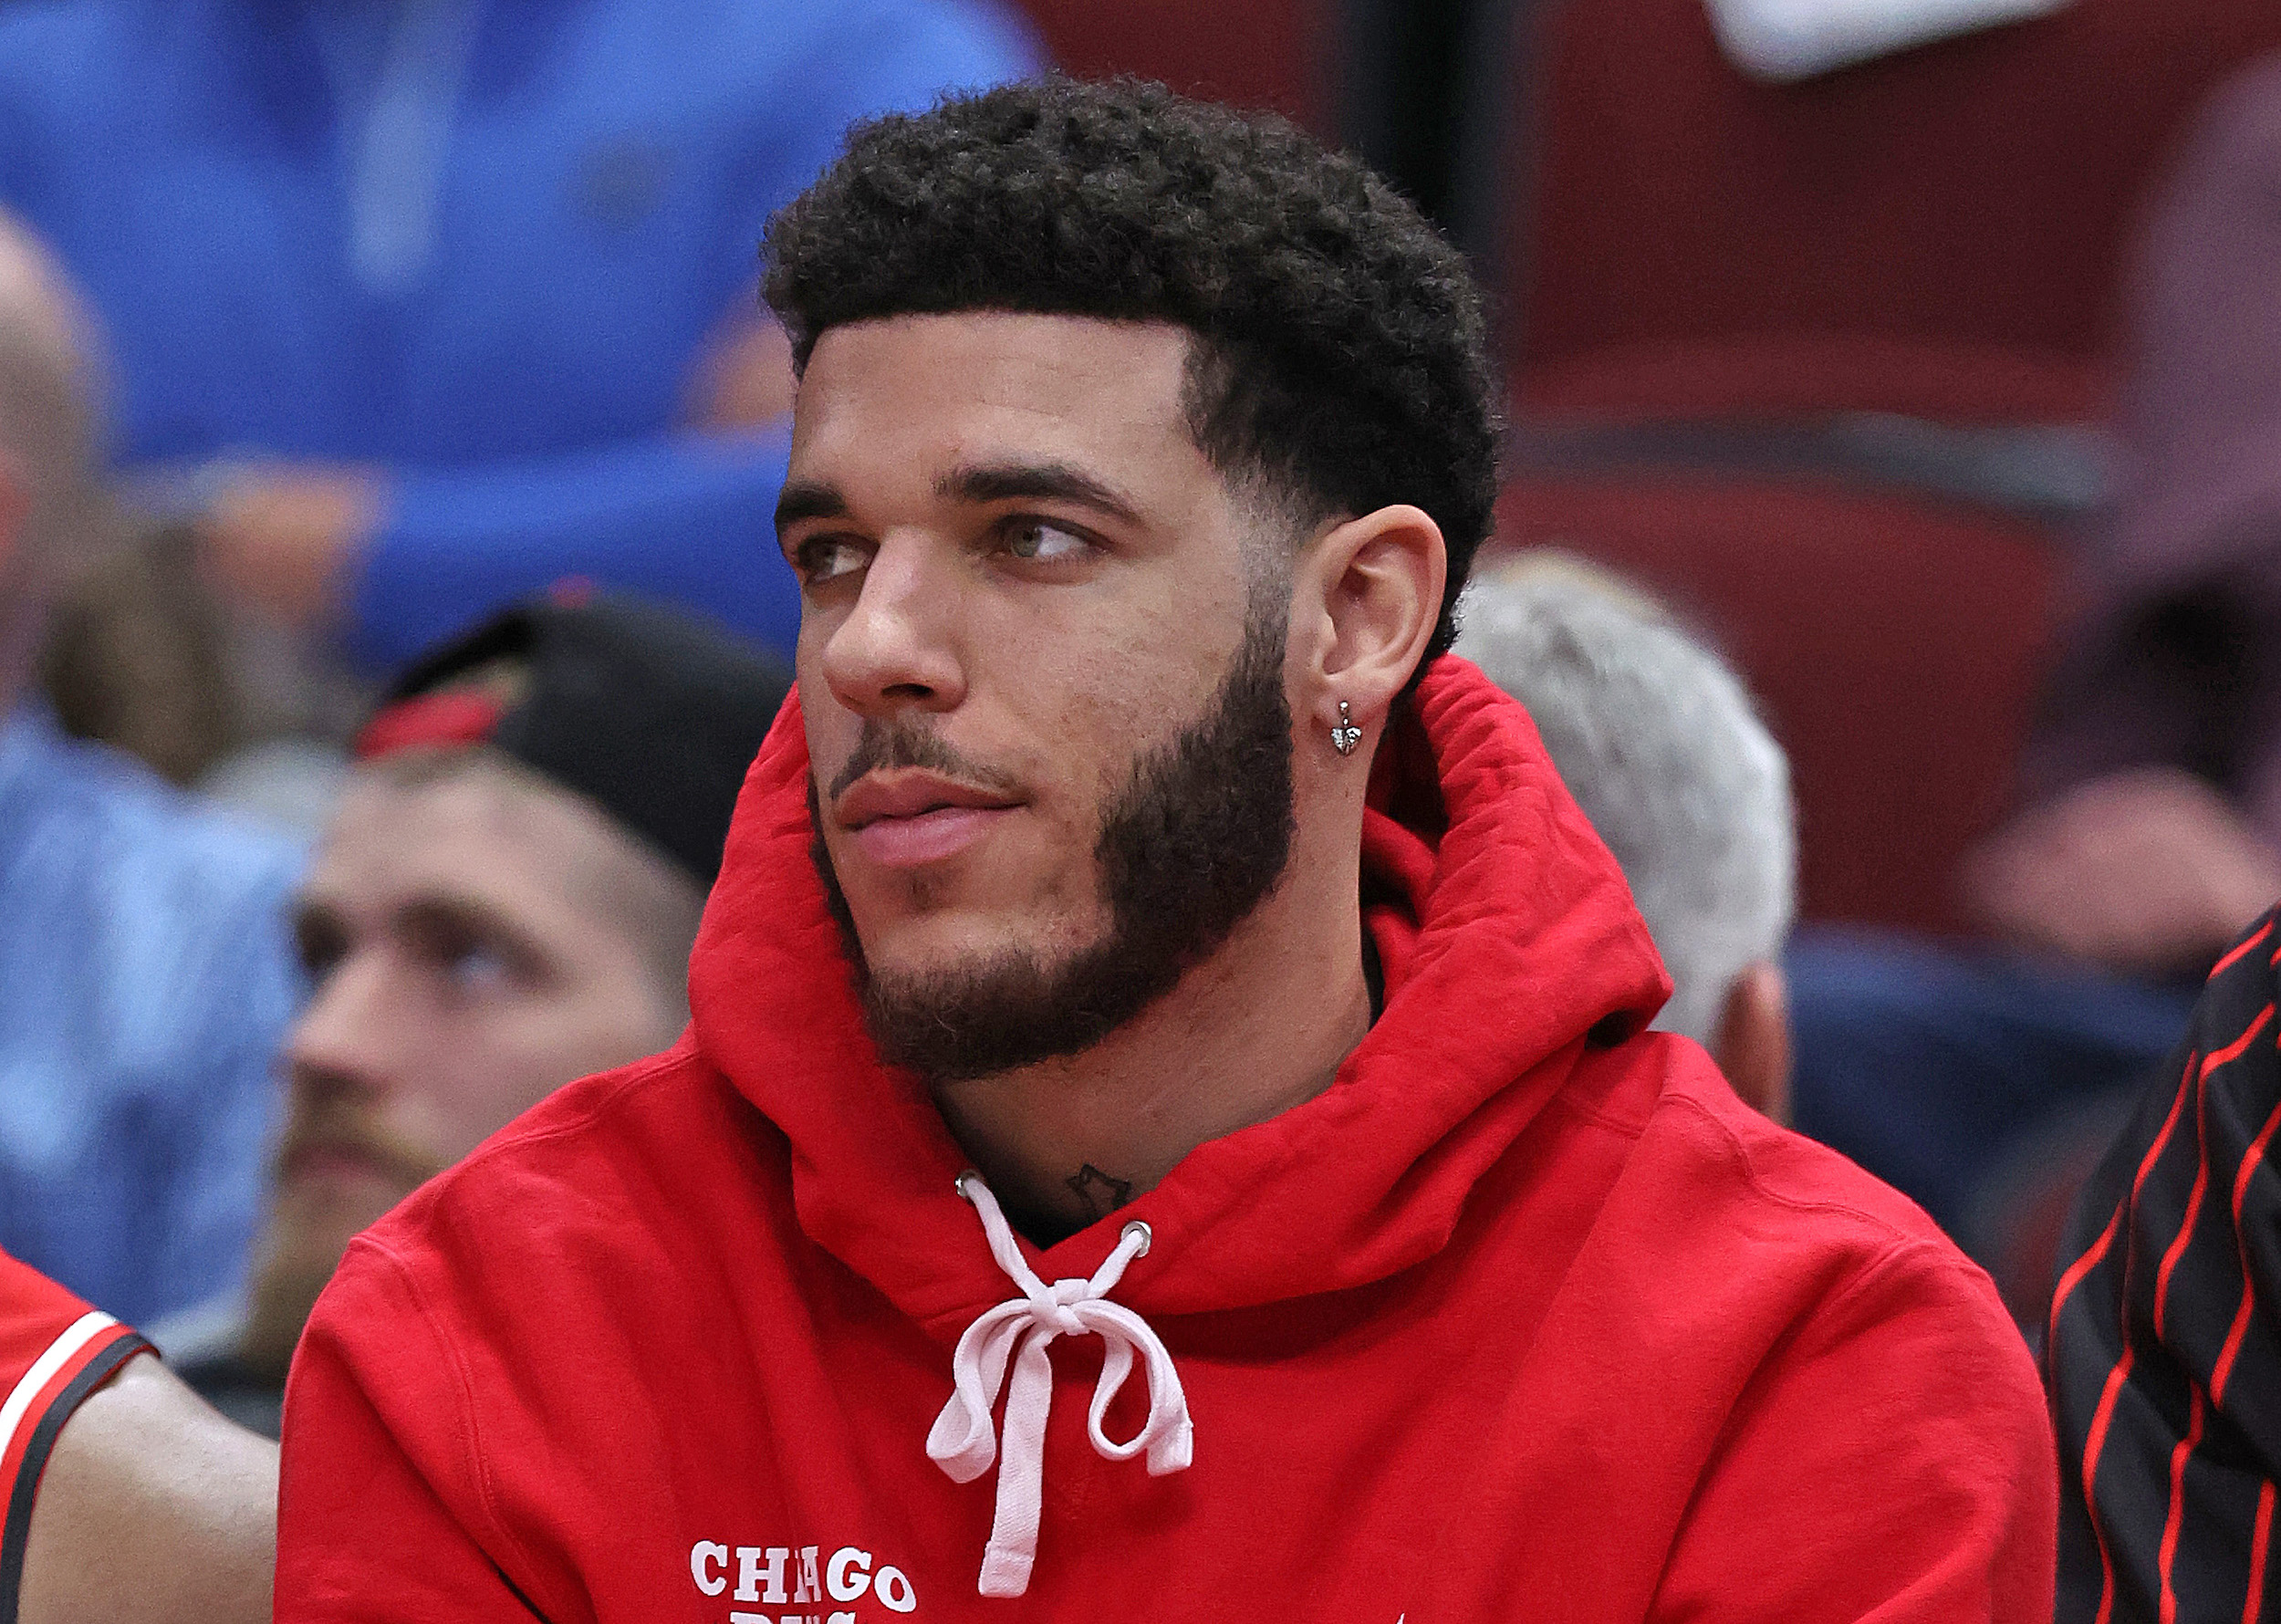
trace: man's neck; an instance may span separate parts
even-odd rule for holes
[[[1151,1189],[1196,1146],[1276,1116],[1321,1093],[1371,1023],[1356,890],[1350,876],[1337,889],[1285,884],[1242,923],[1215,954],[1192,970],[1172,992],[1084,1054],[979,1079],[937,1086],[934,1096],[949,1128],[1024,1234],[1043,1244],[1064,1238]]]

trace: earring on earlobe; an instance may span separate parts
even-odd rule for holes
[[[1329,731],[1331,743],[1342,756],[1350,755],[1362,737],[1361,731],[1352,721],[1349,703],[1341,700],[1338,703],[1339,720]]]

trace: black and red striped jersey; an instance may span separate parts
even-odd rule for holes
[[[2281,1621],[2281,1561],[2273,1557],[2277,1477],[2281,1479],[2281,1170],[2274,1160],[2281,1114],[2281,1043],[2276,1043],[2281,930],[2270,914],[2216,964],[2182,1047],[2078,1201],[2053,1305],[2044,1363],[2061,1452],[2063,1491],[2057,1614],[2061,1621]]]
[[[35,1495],[58,1433],[78,1405],[128,1359],[151,1348],[139,1335],[22,1263],[0,1253],[0,1482],[6,1494],[5,1522],[0,1524],[0,1624],[15,1624]]]

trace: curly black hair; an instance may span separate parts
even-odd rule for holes
[[[1455,638],[1454,605],[1493,515],[1500,427],[1479,293],[1463,257],[1414,209],[1355,158],[1328,152],[1283,120],[1184,99],[1156,84],[1048,78],[947,98],[928,113],[887,116],[855,127],[841,159],[769,223],[763,295],[790,334],[798,368],[829,328],[881,317],[986,309],[1175,322],[1195,333],[1183,407],[1197,443],[1223,476],[1265,488],[1310,524],[1409,502],[1436,520],[1448,549],[1448,588],[1423,667]]]

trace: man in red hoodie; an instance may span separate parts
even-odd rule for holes
[[[692,967],[693,1027],[669,1054],[562,1090],[356,1242],[307,1329],[287,1393],[277,1613],[286,1620],[526,1619],[860,1624],[897,1619],[2028,1620],[2050,1607],[2056,1469],[2036,1376],[1989,1284],[1904,1199],[1744,1108],[1691,1042],[1642,1029],[1669,988],[1616,866],[1562,789],[1523,712],[1446,650],[1456,594],[1493,505],[1496,427],[1476,295],[1459,257],[1378,181],[1290,131],[1141,88],[1046,82],[877,122],[770,231],[768,290],[804,370],[778,536],[805,595],[797,690],[752,769]]]

